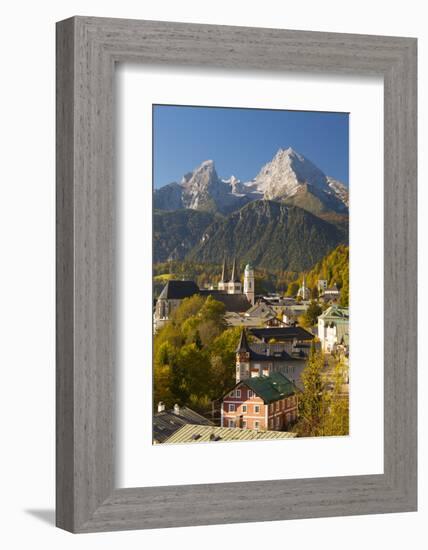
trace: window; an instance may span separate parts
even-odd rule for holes
[[[235,404],[231,404],[233,403],[229,404],[229,412],[234,412],[235,410]]]
[[[257,421],[255,421],[254,424],[254,429],[257,430],[259,429],[260,423]]]
[[[245,413],[247,412],[247,405],[243,405],[242,408],[242,412]]]
[[[245,429],[247,428],[247,423],[246,421],[242,421],[242,428]]]
[[[248,398],[252,398],[253,397],[253,393],[252,390],[248,390]]]
[[[241,397],[241,391],[242,390],[238,389],[236,391],[236,397],[239,398]]]
[[[230,397],[235,397],[235,392],[233,391],[230,392]]]
[[[255,405],[254,407],[254,411],[257,415],[260,411],[260,407],[259,405]]]
[[[233,428],[235,427],[235,421],[233,420],[229,420],[228,423],[228,427]]]

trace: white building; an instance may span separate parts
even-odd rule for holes
[[[334,351],[337,345],[344,340],[349,338],[349,309],[336,305],[332,305],[318,317],[318,336],[320,340],[323,351],[331,353],[330,352]]]
[[[255,285],[254,270],[251,264],[247,264],[245,268],[244,275],[244,293],[251,304],[254,305],[255,297]]]

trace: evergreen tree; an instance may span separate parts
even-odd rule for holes
[[[317,323],[318,317],[322,313],[322,309],[320,305],[316,301],[312,300],[303,316],[303,325],[307,327],[311,327]]]

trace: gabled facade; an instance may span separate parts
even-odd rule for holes
[[[297,389],[293,383],[280,373],[274,373],[270,376],[263,376],[246,379],[239,382],[223,397],[221,409],[221,426],[223,427],[265,431],[269,430],[280,431],[289,430],[297,419],[298,404]]]
[[[328,352],[332,352],[339,343],[345,340],[348,341],[349,337],[349,309],[336,305],[332,305],[318,317],[318,334],[323,351]]]
[[[155,332],[164,326],[170,319],[173,312],[180,304],[183,299],[187,298],[199,293],[199,288],[194,281],[188,280],[172,280],[167,282],[160,295],[156,303],[154,314],[154,330]]]

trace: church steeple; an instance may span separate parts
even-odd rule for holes
[[[224,261],[223,262],[221,278],[218,284],[218,290],[224,291],[227,290],[228,281],[227,278],[227,266],[226,257],[224,257]]]
[[[239,272],[238,264],[235,257],[233,261],[232,268],[231,277],[228,283],[227,282],[228,292],[230,294],[241,294],[242,292],[242,287]]]
[[[236,351],[236,353],[246,352],[250,352],[250,348],[248,342],[246,333],[245,329],[242,329],[239,342]]]
[[[222,269],[221,282],[223,282],[223,283],[227,281],[227,266],[226,257],[224,257],[224,259]]]
[[[250,377],[250,369],[251,349],[248,342],[245,329],[242,329],[239,342],[236,351],[236,380],[237,384],[241,379],[246,379]]]
[[[230,282],[234,282],[235,283],[240,282],[239,269],[239,268],[236,261],[236,256],[233,261],[231,277]]]
[[[309,289],[309,288],[306,287],[305,275],[303,275],[302,284],[298,291],[297,296],[300,297],[304,300],[309,300],[310,298],[311,293]]]

